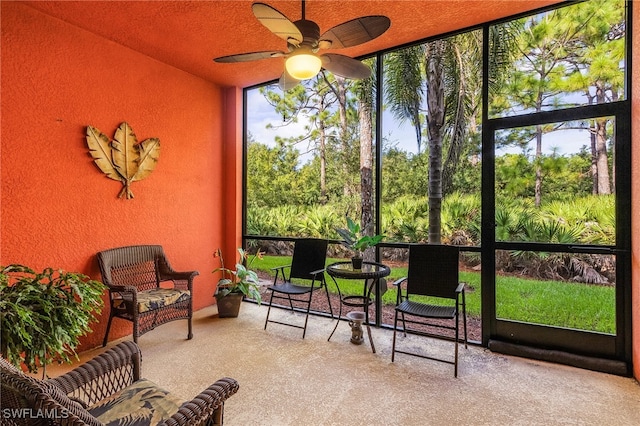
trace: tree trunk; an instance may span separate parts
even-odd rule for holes
[[[318,123],[318,131],[319,135],[318,139],[320,167],[320,198],[319,200],[320,204],[326,204],[328,200],[326,178],[326,128],[324,120],[320,119]],[[321,96],[318,103],[318,111],[323,112],[325,108],[324,101]]]
[[[597,158],[597,151],[595,129],[595,122],[593,125],[593,129],[594,130],[590,129],[590,136],[591,158],[591,164],[590,169],[592,177],[592,194],[597,196],[598,192],[598,181]]]
[[[346,157],[349,153],[348,122],[347,113],[347,109],[346,80],[340,77],[336,77],[336,84],[339,115],[340,128],[339,132],[340,136],[340,142],[342,146],[342,152],[345,157],[342,162],[343,183],[343,194],[348,197],[351,193],[352,189],[348,178],[349,174],[348,162]]]
[[[612,143],[610,155],[611,155],[611,178],[610,180],[611,184],[610,193],[612,194],[616,193],[616,149],[617,131],[617,127],[615,121],[613,121],[612,126],[613,126],[612,131],[611,140],[615,143]],[[611,89],[611,98],[612,102],[617,102],[619,99],[618,91]]]
[[[455,56],[459,75],[456,101],[456,109],[453,124],[453,130],[451,134],[449,147],[446,159],[443,164],[442,190],[443,194],[448,194],[451,190],[453,183],[453,177],[458,167],[461,153],[463,148],[466,131],[467,120],[465,112],[465,103],[468,99],[467,92],[467,84],[464,69],[464,59],[461,51],[458,45],[453,45],[452,49]]]
[[[608,120],[604,118],[595,119],[596,158],[598,194],[611,194],[610,176],[608,163],[606,129]],[[598,104],[606,103],[604,83],[599,80],[596,84],[596,99]]]
[[[535,177],[535,207],[540,207],[541,203],[542,195],[542,171],[541,167],[542,145],[542,126],[537,124],[536,129],[536,149],[535,156],[536,160]]]
[[[373,236],[375,233],[373,215],[373,143],[372,120],[372,106],[367,100],[360,100],[358,109],[360,141],[360,176],[361,198],[361,227],[363,235]],[[375,261],[375,253],[374,249],[366,249],[364,256],[364,261]]]
[[[324,122],[319,125],[319,149],[320,171],[320,195],[319,202],[323,205],[327,203],[328,199],[326,185],[326,134],[324,126]]]
[[[426,60],[427,84],[427,115],[429,155],[429,191],[428,195],[429,213],[429,243],[436,244],[441,243],[441,215],[442,193],[442,148],[443,140],[442,131],[445,115],[444,92],[444,74],[443,57],[446,43],[442,40],[438,40],[430,43]]]
[[[596,142],[596,158],[597,172],[598,194],[611,194],[610,178],[608,162],[606,133],[607,119],[596,119],[596,130],[595,134]]]

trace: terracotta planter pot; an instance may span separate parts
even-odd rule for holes
[[[217,304],[219,317],[222,318],[234,318],[238,317],[239,312],[243,297],[243,295],[239,293],[231,293],[224,296],[215,296]]]

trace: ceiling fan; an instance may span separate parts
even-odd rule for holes
[[[287,42],[288,51],[265,51],[237,54],[215,58],[214,61],[220,63],[234,63],[281,57],[285,59],[285,69],[279,80],[280,87],[286,91],[297,85],[300,81],[312,78],[323,68],[339,76],[350,79],[359,79],[368,78],[371,74],[371,70],[361,62],[344,55],[333,53],[318,54],[319,50],[343,48],[355,46],[372,40],[383,34],[390,27],[390,18],[378,15],[361,17],[337,25],[320,35],[320,28],[315,22],[305,19],[305,0],[302,0],[302,19],[294,22],[269,5],[257,2],[252,5],[253,14],[270,31]]]

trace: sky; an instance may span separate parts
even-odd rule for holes
[[[247,92],[247,130],[260,142],[274,147],[276,136],[287,138],[305,134],[304,127],[308,122],[304,117],[300,117],[298,122],[282,127],[278,127],[271,129],[266,128],[268,124],[275,126],[283,124],[282,117],[275,113],[274,109],[255,88]],[[547,154],[551,153],[553,148],[557,146],[559,155],[567,155],[578,152],[583,145],[590,146],[590,137],[588,131],[570,130],[552,132],[543,138],[543,152]],[[407,152],[417,153],[417,147],[414,128],[407,122],[401,123],[393,118],[390,112],[386,111],[383,113],[382,130],[383,136],[394,144],[397,148]],[[497,151],[497,155],[509,153],[521,153],[520,148],[506,148]],[[532,155],[535,151],[533,141],[530,145]],[[305,146],[298,147],[301,152],[306,150]]]

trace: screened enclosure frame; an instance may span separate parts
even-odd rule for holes
[[[602,104],[583,106],[505,117],[489,118],[489,33],[491,26],[564,7],[568,7],[581,2],[564,2],[517,15],[402,45],[366,56],[375,57],[377,93],[375,101],[375,146],[374,171],[375,181],[374,216],[376,233],[381,233],[382,175],[382,119],[383,99],[383,58],[386,53],[475,30],[482,31],[483,44],[482,101],[482,121],[481,246],[462,246],[461,251],[481,253],[482,303],[481,307],[482,337],[480,344],[493,350],[549,360],[627,376],[632,372],[631,295],[631,158],[631,104],[632,82],[631,78],[632,2],[626,1],[626,20],[625,95],[623,100]],[[616,236],[615,245],[587,245],[511,242],[495,241],[495,160],[494,139],[496,130],[605,116],[615,117],[616,129],[615,154],[616,186],[615,192]],[[513,250],[601,254],[616,254],[616,293],[615,297],[616,333],[612,335],[496,319],[495,250]],[[291,236],[278,236],[248,235],[247,230],[247,97],[248,91],[277,81],[245,88],[243,92],[243,124],[244,128],[243,167],[242,232],[243,246],[249,240],[292,240]],[[407,248],[407,243],[382,242],[380,247]],[[380,261],[379,249],[375,256]]]
[[[622,102],[511,117],[486,120],[483,129],[487,143],[483,144],[482,229],[483,235],[482,256],[483,310],[483,345],[503,352],[526,355],[567,363],[578,363],[589,368],[624,375],[631,374],[631,234],[624,231],[631,229],[631,149],[630,102]],[[495,172],[494,137],[496,130],[565,121],[590,119],[605,116],[615,117],[616,127],[615,155],[616,173],[616,245],[591,245],[495,241],[495,186],[492,178]],[[496,250],[511,250],[616,255],[616,333],[613,335],[498,319],[496,313],[496,286],[494,265]],[[540,349],[549,350],[546,355]]]

